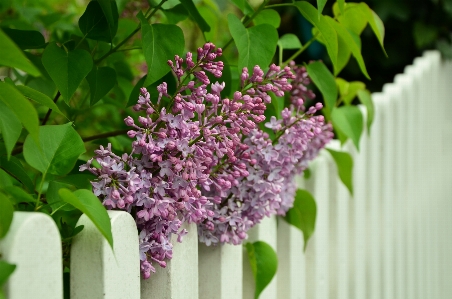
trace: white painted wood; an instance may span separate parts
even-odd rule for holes
[[[384,298],[382,288],[383,282],[382,268],[383,263],[382,246],[383,242],[382,219],[382,183],[381,179],[383,152],[384,144],[382,140],[383,134],[383,129],[385,124],[382,115],[381,105],[377,104],[384,101],[384,94],[380,93],[373,93],[372,96],[374,103],[375,113],[367,148],[368,164],[367,180],[368,190],[367,190],[369,205],[370,234],[369,247],[369,289],[366,298],[375,299],[379,299]]]
[[[53,219],[46,214],[35,212],[14,212],[13,220],[9,230],[5,238],[0,241],[0,248],[1,258],[7,262],[16,265],[16,269],[7,281],[4,288],[7,299],[22,299],[26,298],[45,299],[63,299],[62,264],[62,253],[60,235],[57,227]]]
[[[273,216],[268,218],[264,218],[260,223],[248,231],[248,238],[247,242],[251,242],[262,241],[268,243],[277,253],[277,223],[276,217]],[[255,283],[248,257],[245,247],[243,245],[243,298],[254,298],[255,288]],[[259,298],[262,299],[272,299],[277,298],[277,291],[278,271],[272,280],[262,292]]]
[[[300,299],[306,298],[306,287],[305,283],[306,279],[306,263],[305,254],[303,251],[304,242],[302,232],[293,226],[278,218],[277,235],[278,272],[277,280],[277,298]],[[295,177],[296,183],[298,189],[305,189],[305,179],[301,176]]]
[[[71,299],[100,298],[113,299],[128,298],[132,299],[136,298],[140,298],[140,275],[138,234],[135,222],[131,215],[126,212],[118,211],[108,211],[112,227],[113,243],[113,250],[92,222],[86,215],[82,215],[77,224],[78,225],[84,225],[84,229],[74,238],[71,249],[71,270],[70,274],[71,288]]]
[[[316,201],[317,207],[316,227],[313,235],[308,243],[306,250],[306,286],[307,290],[306,297],[315,299],[328,298],[330,291],[330,276],[329,241],[329,211],[330,189],[336,175],[331,172],[333,160],[325,151],[322,151],[312,164],[311,171],[311,177],[306,183],[307,190],[311,192]]]
[[[345,149],[351,156],[354,162],[353,171],[353,186],[354,192],[353,197],[350,203],[352,206],[354,217],[354,225],[352,233],[354,234],[354,270],[353,268],[354,278],[353,280],[354,284],[354,298],[365,298],[367,285],[366,273],[367,231],[367,224],[366,205],[368,200],[365,194],[366,192],[366,180],[367,158],[366,154],[367,138],[366,120],[367,112],[364,106],[360,105],[359,107],[363,115],[363,132],[360,139],[359,152],[352,143],[347,143]]]
[[[164,269],[156,267],[156,273],[151,275],[149,279],[145,280],[141,279],[141,298],[150,299],[172,299],[193,298],[195,299],[199,297],[198,286],[198,247],[197,230],[195,224],[184,224],[182,227],[187,229],[188,234],[184,236],[182,244],[177,242],[177,236],[173,235],[171,240],[173,245],[173,258],[167,263],[167,267]]]
[[[198,250],[199,276],[199,299],[218,299],[241,298],[243,290],[242,260],[242,245],[236,246],[228,244],[216,246],[207,246],[202,243],[198,243]]]
[[[351,206],[351,201],[350,194],[337,175],[337,169],[334,162],[331,169],[331,174],[334,176],[330,191],[331,191],[330,199],[334,203],[330,207],[331,222],[330,231],[330,241],[335,245],[330,247],[330,262],[332,266],[330,275],[331,279],[330,290],[330,298],[345,299],[350,299],[350,287],[352,283],[350,278],[351,274],[350,267],[350,242],[349,238],[350,234],[349,217]],[[332,140],[326,147],[336,151],[342,151],[339,140]]]

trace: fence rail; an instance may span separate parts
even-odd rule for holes
[[[452,124],[452,63],[441,61],[439,53],[431,51],[418,58],[379,93],[374,93],[375,118],[370,135],[363,134],[358,153],[349,143],[342,146],[354,157],[354,198],[338,179],[336,166],[326,150],[311,165],[311,178],[305,181],[299,178],[298,184],[312,192],[317,202],[317,215],[316,230],[304,254],[302,234],[283,221],[268,218],[249,232],[249,241],[261,240],[270,244],[278,253],[279,267],[276,276],[260,297],[266,299],[284,298],[399,299],[452,298]],[[140,279],[137,231],[132,217],[125,212],[109,211],[114,239],[114,253],[87,217],[83,216],[78,222],[86,227],[75,239],[71,253],[70,298],[125,298],[129,299],[148,298],[200,299],[253,298],[254,284],[246,254],[242,246],[207,247],[198,243],[194,224],[187,228],[190,232],[181,243],[175,242],[174,254],[166,269],[160,269],[146,282]],[[0,253],[6,261],[16,264],[17,268],[6,284],[5,289],[8,299],[38,298],[63,298],[63,290],[60,236],[53,220],[44,214],[16,212],[8,235],[0,243]],[[342,149],[338,143],[332,142],[329,146],[333,149]]]

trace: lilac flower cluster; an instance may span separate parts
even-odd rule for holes
[[[144,278],[148,278],[155,271],[154,262],[165,268],[167,260],[171,259],[173,247],[171,237],[177,234],[179,243],[187,231],[181,228],[182,223],[197,223],[200,240],[208,245],[220,242],[238,244],[247,237],[246,232],[264,217],[274,214],[284,214],[293,202],[284,184],[291,184],[294,175],[305,170],[308,159],[312,159],[331,137],[331,128],[325,124],[322,116],[313,116],[320,105],[300,115],[300,105],[283,111],[281,120],[272,119],[268,125],[276,132],[277,140],[272,141],[257,125],[265,120],[266,105],[272,101],[269,92],[282,96],[293,89],[291,82],[295,82],[298,91],[305,80],[299,80],[289,67],[281,68],[273,64],[265,74],[257,65],[250,75],[245,67],[241,75],[241,90],[235,92],[231,98],[221,98],[225,83],[211,83],[206,73],[210,73],[218,78],[222,76],[223,63],[216,60],[223,52],[209,42],[197,50],[197,58],[195,62],[192,53],[187,53],[185,59],[176,56],[174,61],[167,61],[178,82],[175,94],[169,94],[166,82],[157,87],[159,95],[157,99],[151,99],[147,90],[142,87],[138,102],[132,109],[145,113],[136,120],[129,116],[123,121],[132,129],[126,134],[133,139],[131,153],[120,156],[113,153],[110,146],[95,151],[95,157],[80,167],[80,171],[89,170],[99,178],[92,183],[94,192],[108,209],[119,209],[127,211],[135,217],[139,232],[141,269]],[[101,167],[93,165],[94,158]]]

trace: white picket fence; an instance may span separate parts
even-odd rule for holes
[[[316,230],[304,253],[301,233],[281,220],[267,219],[249,233],[249,241],[261,240],[267,242],[277,251],[279,262],[277,275],[259,298],[360,299],[401,299],[452,298],[452,152],[452,62],[442,62],[438,52],[427,52],[419,58],[380,93],[373,94],[375,106],[375,119],[369,138],[366,133],[362,138],[359,154],[349,143],[342,148],[354,156],[354,195],[353,199],[338,179],[336,167],[326,150],[311,164],[312,177],[307,181],[299,180],[299,184],[312,192],[317,202],[317,217]],[[110,211],[114,241],[114,253],[88,219],[84,216],[78,221],[86,227],[74,241],[71,254],[71,299],[200,298],[204,299],[253,298],[254,282],[246,253],[241,246],[207,247],[197,242],[195,225],[187,227],[190,232],[182,244],[175,242],[174,257],[165,270],[158,268],[158,273],[147,280],[140,280],[137,233],[133,219],[124,212]],[[60,238],[56,226],[48,216],[40,213],[16,212],[9,234],[0,244],[2,258],[18,267],[6,284],[5,291],[8,299],[41,298],[63,298],[63,289]],[[332,142],[331,148],[340,150],[340,144]]]

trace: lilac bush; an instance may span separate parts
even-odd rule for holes
[[[210,42],[197,50],[197,60],[190,51],[184,59],[178,56],[168,63],[178,82],[175,94],[169,94],[167,84],[163,83],[158,86],[158,99],[151,99],[147,88],[142,88],[138,101],[133,110],[145,113],[135,121],[130,115],[123,121],[132,129],[126,134],[133,139],[131,153],[125,153],[120,156],[112,152],[110,145],[95,151],[95,156],[79,169],[88,170],[98,177],[92,184],[94,194],[99,197],[106,208],[125,210],[134,216],[139,231],[141,270],[144,278],[148,278],[155,269],[155,263],[162,267],[166,267],[166,260],[171,259],[173,247],[171,237],[176,234],[180,243],[187,230],[180,228],[184,222],[198,224],[199,240],[208,245],[220,243],[240,244],[247,236],[247,231],[266,217],[277,214],[284,215],[293,204],[295,188],[294,176],[303,172],[307,164],[332,137],[332,127],[326,124],[322,115],[313,115],[323,106],[319,103],[305,111],[304,101],[315,97],[306,87],[308,80],[306,70],[292,64],[283,68],[271,64],[266,74],[259,66],[255,66],[250,75],[246,67],[241,73],[241,89],[235,92],[231,98],[223,98],[221,93],[226,84],[217,82],[211,83],[206,73],[210,73],[218,79],[222,76],[223,62],[216,60],[223,53]],[[282,111],[280,120],[273,117],[265,126],[276,132],[273,140],[259,126],[265,119],[266,104],[271,102],[270,91],[278,98],[289,92],[293,104]],[[94,165],[94,158],[100,166]]]

